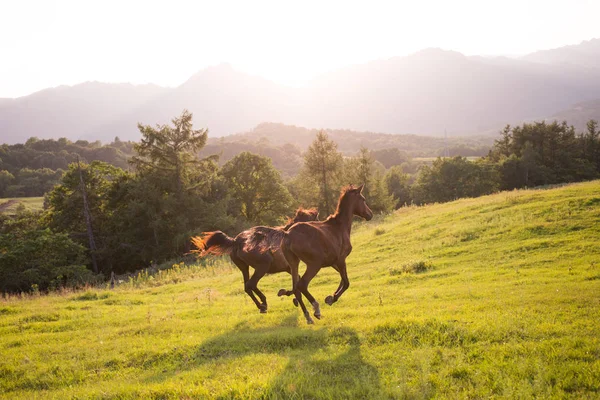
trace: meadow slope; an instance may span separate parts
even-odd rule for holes
[[[23,197],[21,198],[0,198],[0,213],[5,213],[11,215],[16,214],[18,208],[22,205],[26,210],[35,211],[39,211],[43,209],[44,197]]]
[[[153,277],[144,274],[111,290],[99,288],[85,291],[0,300],[0,398],[390,398],[600,398],[600,180],[545,190],[516,191],[436,205],[403,209],[383,219],[355,224],[352,237],[354,250],[347,261],[351,287],[332,308],[322,303],[323,318],[310,327],[288,298],[276,298],[277,289],[290,286],[287,274],[264,277],[261,286],[270,301],[268,314],[261,315],[242,289],[241,274],[224,259],[214,259],[195,266],[178,265]],[[319,301],[335,290],[340,279],[334,271],[325,268],[310,286]]]

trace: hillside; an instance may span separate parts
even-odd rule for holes
[[[410,55],[365,63],[335,70],[317,77],[302,88],[286,87],[262,78],[237,71],[226,63],[204,69],[176,88],[90,83],[44,90],[12,101],[0,99],[0,131],[6,143],[24,142],[29,136],[110,141],[117,135],[123,140],[139,140],[138,122],[151,125],[167,123],[185,108],[194,113],[197,127],[209,127],[211,136],[222,136],[246,131],[263,122],[273,122],[304,126],[311,129],[327,128],[345,130],[442,136],[446,130],[450,136],[484,133],[509,124],[518,124],[525,120],[543,119],[574,104],[595,99],[600,91],[600,54],[597,50],[598,39],[569,47],[567,59],[573,58],[573,63],[565,63],[563,56],[550,57],[535,55],[518,59],[479,57],[468,57],[456,52],[437,49],[426,49]],[[547,54],[563,54],[566,50],[557,49]],[[579,54],[584,54],[587,61],[580,61]]]
[[[494,135],[458,137],[450,137],[446,139],[443,137],[402,134],[391,134],[361,131],[334,129],[324,129],[330,138],[338,144],[338,150],[347,155],[355,155],[363,145],[372,150],[377,150],[393,148],[397,148],[413,156],[435,156],[443,154],[444,146],[453,147],[465,146],[480,150],[481,155],[485,155],[498,135],[499,131],[494,132]],[[295,145],[303,151],[314,141],[318,129],[309,129],[304,127],[273,123],[261,123],[250,131],[232,135],[222,138],[210,138],[208,144],[217,144],[221,142],[230,143],[255,143],[265,139],[273,145],[282,146],[289,143]]]
[[[294,176],[299,171],[303,163],[302,154],[315,139],[318,130],[276,123],[261,123],[250,131],[218,138],[211,137],[204,148],[200,152],[201,157],[218,154],[220,163],[224,163],[243,151],[248,151],[271,158],[274,165],[285,177]],[[434,158],[443,155],[446,147],[451,155],[476,156],[480,157],[487,155],[498,135],[499,130],[492,135],[480,136],[454,137],[445,138],[441,137],[365,132],[346,130],[325,129],[328,135],[338,146],[338,150],[346,156],[355,156],[363,146],[373,151],[397,148],[411,158],[422,157]]]
[[[0,214],[5,213],[5,214],[14,215],[19,207],[19,206],[23,206],[27,210],[38,211],[43,209],[44,197],[22,197],[20,198],[0,198]]]
[[[289,276],[268,276],[260,283],[269,300],[269,313],[261,316],[243,291],[240,273],[226,261],[213,260],[199,266],[179,266],[154,276],[141,275],[111,290],[93,289],[84,292],[0,299],[0,331],[2,354],[0,361],[0,390],[5,398],[65,398],[70,397],[135,398],[490,398],[594,398],[600,391],[599,293],[600,289],[600,180],[545,190],[516,191],[438,205],[406,208],[382,220],[357,223],[353,231],[353,252],[347,260],[351,287],[332,308],[323,304],[323,318],[310,327],[289,300],[275,297],[277,289],[289,286]],[[340,279],[332,269],[326,269],[311,283],[311,291],[320,301],[335,289]]]

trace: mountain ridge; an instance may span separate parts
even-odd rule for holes
[[[194,113],[196,127],[208,127],[211,136],[222,136],[247,131],[264,122],[303,126],[309,129],[327,128],[331,129],[442,136],[446,131],[450,136],[487,133],[507,124],[515,124],[534,119],[546,119],[576,104],[600,99],[600,69],[574,63],[550,63],[535,61],[535,54],[519,58],[469,56],[453,51],[430,48],[408,55],[349,66],[320,75],[299,89],[277,84],[265,78],[241,73],[225,63],[200,70],[179,86],[168,88],[152,85],[112,84],[93,82],[47,89],[17,99],[0,99],[0,130],[4,142],[15,143],[32,136],[109,141],[118,136],[124,140],[139,140],[137,122],[150,125],[167,123],[185,108]],[[569,47],[569,52],[582,46],[600,62],[600,38]]]

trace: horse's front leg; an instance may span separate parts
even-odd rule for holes
[[[287,297],[294,295],[294,291],[281,288],[278,292],[277,295],[280,297],[285,296],[289,296]],[[298,302],[296,298],[294,296],[293,301],[294,306],[298,307]],[[290,273],[289,270],[288,273]]]
[[[287,272],[291,275],[292,279],[292,290],[280,289],[277,294],[279,297],[284,296],[289,296],[294,295],[294,291],[299,279],[299,274],[298,270],[300,261],[296,255],[290,252],[286,252],[282,249],[280,256],[281,258],[277,257],[277,261],[286,263],[288,268]],[[293,302],[296,307],[298,306],[298,300],[294,297]]]

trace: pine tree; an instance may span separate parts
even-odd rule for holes
[[[319,188],[319,202],[318,206],[322,215],[328,215],[334,211],[339,193],[340,182],[339,182],[342,166],[342,156],[337,150],[337,144],[331,140],[324,131],[320,131],[308,149],[305,155],[305,169],[307,173],[315,182]]]
[[[133,157],[130,161],[141,173],[149,172],[155,175],[162,175],[166,181],[176,184],[174,190],[179,197],[184,189],[185,184],[189,181],[190,169],[201,163],[196,154],[206,144],[208,129],[193,130],[192,125],[192,113],[184,109],[181,116],[172,120],[173,127],[166,125],[158,125],[154,127],[147,125],[137,124],[142,136],[140,143],[135,145],[134,149],[138,155]]]

